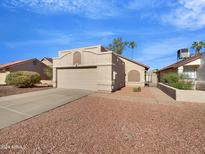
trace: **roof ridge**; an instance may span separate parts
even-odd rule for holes
[[[165,67],[164,67],[157,72],[159,72],[167,69],[179,67],[193,61],[201,57],[202,53],[198,53],[200,54],[196,54],[187,58],[174,63],[169,65]]]
[[[119,56],[127,60],[142,66],[148,69],[150,68],[150,67],[135,60],[133,60],[121,55],[114,52],[112,53],[117,54],[115,55]]]

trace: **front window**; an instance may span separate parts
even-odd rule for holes
[[[197,76],[197,68],[195,67],[184,67],[183,75],[185,75],[185,78],[189,79],[196,80]]]

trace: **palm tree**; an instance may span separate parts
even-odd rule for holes
[[[194,42],[192,45],[192,48],[195,49],[195,54],[199,54],[201,49],[204,47],[205,47],[205,42],[200,41],[196,41],[198,42]]]
[[[130,41],[128,46],[130,46],[128,47],[132,49],[132,58],[133,60],[134,52],[134,47],[135,49],[137,45],[135,41],[131,41],[131,43]]]
[[[125,41],[125,42],[121,39],[123,38],[114,38],[112,42],[112,43],[109,44],[108,49],[112,51],[116,52],[116,53],[121,55],[125,48],[126,45],[127,47],[128,42]]]
[[[123,41],[123,39],[119,37],[120,38],[114,38],[112,42],[111,42],[107,48],[112,51],[116,52],[116,53],[121,55],[126,47],[128,47],[132,49],[132,52],[133,52],[135,51],[133,51],[136,46],[136,43],[133,41]],[[132,57],[133,57],[133,53],[132,53]]]

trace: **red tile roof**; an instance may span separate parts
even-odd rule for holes
[[[2,69],[15,65],[28,61],[29,60],[17,60],[19,61],[14,61],[6,64],[2,64],[0,65],[0,69]]]

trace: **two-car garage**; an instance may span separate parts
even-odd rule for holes
[[[144,86],[144,81],[145,71],[148,67],[132,60],[123,57],[113,52],[106,49],[100,45],[96,46],[92,46],[83,48],[72,49],[68,50],[60,51],[58,57],[53,59],[53,86],[59,88],[75,89],[79,89],[95,91],[112,92],[120,89],[126,85],[131,86]]]
[[[57,87],[60,88],[78,89],[83,89],[96,91],[97,89],[97,67],[87,67],[83,68],[83,67],[78,68],[73,67],[75,68],[58,68],[57,71],[57,75],[56,73],[57,79]]]

